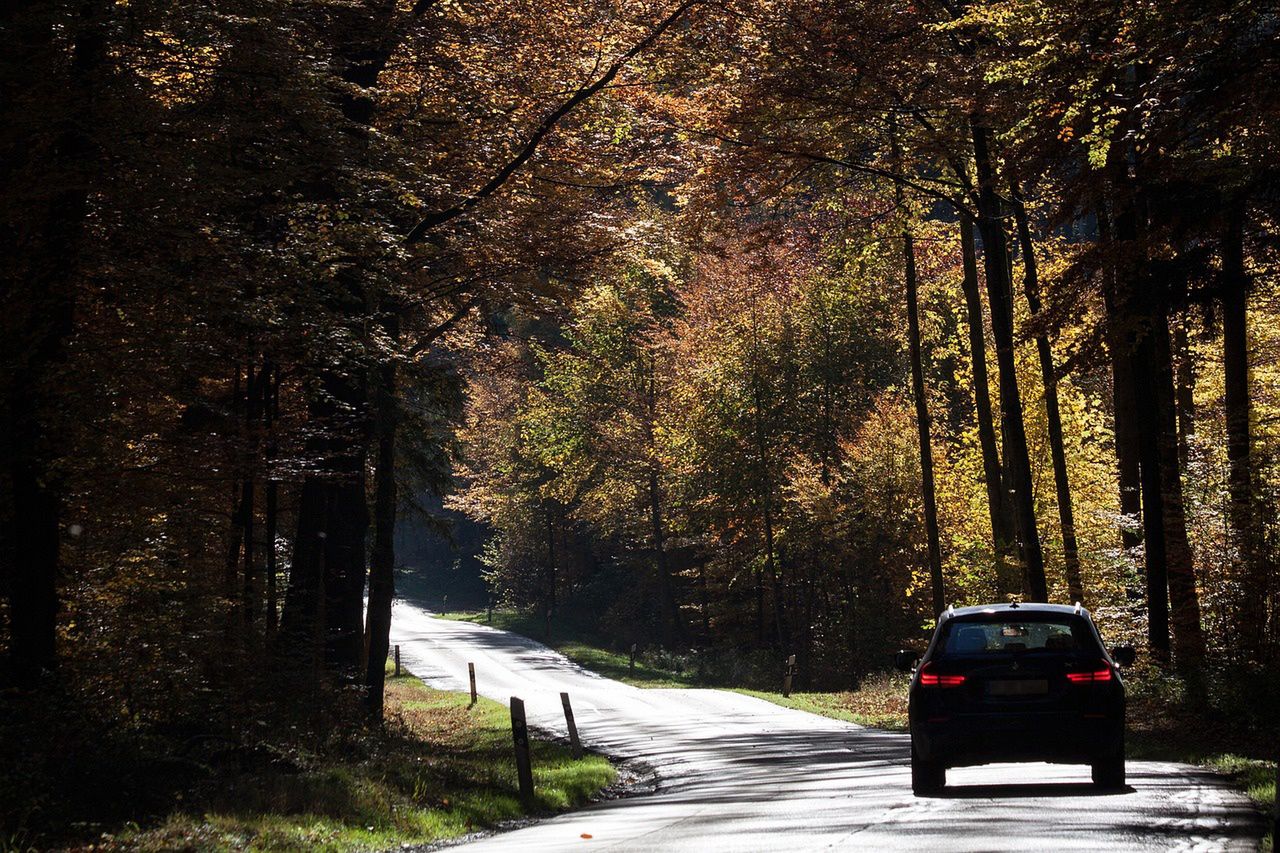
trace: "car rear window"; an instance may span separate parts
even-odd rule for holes
[[[1047,618],[1030,619],[1002,616],[980,621],[958,620],[947,623],[942,645],[943,654],[965,655],[1000,654],[1014,652],[1075,652],[1094,645],[1083,620],[1065,617],[1059,619]]]

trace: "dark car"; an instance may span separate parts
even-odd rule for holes
[[[924,656],[905,651],[898,655],[898,668],[915,671],[908,691],[913,790],[917,796],[936,792],[945,786],[947,768],[1001,762],[1090,763],[1095,785],[1117,789],[1125,786],[1125,690],[1118,666],[1133,663],[1132,647],[1119,647],[1108,653],[1088,611],[1080,606],[1015,603],[950,609],[943,613]]]

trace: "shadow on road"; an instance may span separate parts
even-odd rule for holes
[[[1136,792],[1132,786],[1126,786],[1121,789],[1107,789],[1096,787],[1091,783],[1082,782],[1078,783],[1047,783],[987,784],[955,786],[948,786],[933,796],[945,799],[968,799],[1003,798],[1007,799],[1037,797],[1099,797],[1125,795]]]

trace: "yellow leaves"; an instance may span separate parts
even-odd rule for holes
[[[204,94],[221,59],[219,52],[212,45],[187,43],[174,34],[159,29],[145,32],[143,47],[130,49],[122,55],[126,65],[152,86],[151,97],[168,108],[193,103]]]

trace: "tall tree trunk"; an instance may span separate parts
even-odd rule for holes
[[[1179,462],[1175,396],[1168,314],[1151,318],[1154,337],[1157,396],[1159,407],[1159,440],[1162,498],[1169,597],[1175,661],[1181,669],[1194,669],[1204,659],[1205,647],[1194,567],[1194,556],[1188,539],[1185,506]]]
[[[1173,341],[1172,346],[1175,363],[1174,377],[1177,426],[1178,459],[1181,470],[1188,471],[1191,461],[1190,448],[1191,440],[1195,433],[1195,368],[1187,328],[1188,318],[1185,314],[1176,318],[1171,317]]]
[[[1144,552],[1148,614],[1148,639],[1151,652],[1156,661],[1168,662],[1170,658],[1169,611],[1166,546],[1160,441],[1160,416],[1159,391],[1156,380],[1157,358],[1153,332],[1149,326],[1138,331],[1138,339],[1132,348],[1132,368],[1134,377],[1140,463]]]
[[[339,459],[339,480],[334,484],[331,508],[326,529],[324,566],[325,626],[325,659],[329,668],[349,683],[359,683],[364,666],[364,602],[367,537],[370,519],[366,497],[365,443],[362,439],[352,442],[352,451]]]
[[[324,562],[326,529],[332,501],[332,487],[321,477],[312,475],[305,478],[300,490],[288,578],[280,621],[280,630],[285,652],[301,663],[313,665],[319,662],[319,653],[325,625],[324,602]]]
[[[857,604],[857,593],[851,559],[847,555],[842,561],[842,578],[844,583],[846,604],[845,613],[845,638],[847,661],[846,675],[849,688],[855,690],[860,672],[858,658],[859,652],[857,626],[858,609]]]
[[[674,580],[671,575],[669,561],[665,546],[665,523],[662,510],[662,494],[657,468],[651,465],[649,470],[648,479],[650,502],[651,533],[657,571],[666,615],[664,622],[667,626],[667,642],[683,642],[687,637],[675,591]]]
[[[1074,517],[1065,452],[1063,431],[1052,351],[1047,334],[1042,331],[1035,336],[1044,387],[1047,422],[1060,522],[1063,541],[1064,566],[1069,598],[1074,602],[1083,602],[1084,598]],[[1014,209],[1024,265],[1024,292],[1032,319],[1041,312],[1036,258],[1025,207],[1014,188],[1015,201]]]
[[[264,527],[265,565],[265,611],[266,619],[264,628],[269,648],[273,643],[278,624],[278,571],[276,542],[278,531],[278,484],[274,470],[270,470],[265,488]],[[267,436],[266,450],[268,465],[273,467],[277,452],[277,444],[273,427],[279,416],[279,368],[274,366],[267,369],[266,394],[263,423]]]
[[[0,178],[6,209],[0,228],[21,248],[21,255],[9,259],[14,278],[0,283],[6,305],[19,308],[3,317],[3,361],[9,369],[4,396],[5,422],[0,422],[7,491],[7,528],[0,537],[0,569],[9,598],[9,654],[17,684],[30,685],[55,666],[62,499],[56,464],[64,450],[51,406],[68,341],[75,329],[76,279],[98,152],[88,130],[93,127],[96,74],[107,52],[99,3],[80,2],[78,22],[63,19],[63,4],[40,2],[14,5],[5,12],[6,50],[17,54],[9,62],[26,77],[13,93],[56,93],[62,108],[48,111],[44,125],[5,152]],[[0,104],[0,118],[11,119],[11,110],[31,108],[29,104]],[[70,56],[60,34],[74,28]]]
[[[1033,601],[1047,601],[1048,595],[1041,546],[1035,513],[1031,468],[1016,369],[1008,244],[1003,227],[1000,199],[995,190],[996,178],[990,152],[990,131],[975,123],[973,127],[974,154],[979,186],[979,229],[983,242],[988,295],[997,354],[1005,460],[1010,474],[1008,486],[1012,499],[1027,583]]]
[[[386,661],[390,645],[389,639],[392,617],[392,605],[395,594],[394,571],[395,558],[394,539],[397,514],[397,489],[395,473],[395,441],[399,417],[395,362],[389,359],[375,368],[375,423],[376,457],[374,475],[374,539],[369,561],[369,587],[366,626],[368,648],[365,673],[366,705],[371,715],[378,720],[382,717]],[[398,307],[385,310],[384,327],[393,343],[399,338]]]
[[[223,595],[229,603],[234,601],[238,591],[240,557],[243,544],[244,512],[244,485],[242,480],[234,480],[230,491],[231,511],[228,527],[223,577]],[[231,413],[238,418],[243,400],[240,363],[235,363],[233,370],[231,401]],[[244,465],[244,460],[237,450],[228,461],[233,471]],[[242,442],[244,438],[242,433],[240,437]]]
[[[774,535],[772,480],[769,461],[768,445],[766,435],[763,396],[760,376],[753,369],[752,386],[754,413],[754,426],[758,466],[761,512],[765,550],[765,573],[769,580],[772,594],[775,636],[778,647],[784,651],[789,647],[784,600],[777,570]]]
[[[784,625],[785,618],[783,596],[777,572],[770,487],[766,484],[764,489],[762,513],[762,520],[765,545],[765,571],[770,583],[773,603],[775,639],[779,649],[786,651],[789,646]]]
[[[1160,363],[1157,346],[1157,327],[1167,322],[1160,306],[1164,303],[1151,292],[1153,283],[1146,281],[1146,261],[1139,238],[1144,219],[1134,179],[1128,174],[1128,165],[1117,151],[1111,165],[1113,172],[1112,192],[1116,196],[1112,248],[1118,260],[1114,277],[1116,333],[1123,341],[1122,350],[1129,360],[1134,392],[1135,434],[1139,458],[1144,561],[1148,615],[1148,642],[1153,659],[1166,664],[1171,658],[1169,622],[1168,565],[1161,444]]]
[[[1269,580],[1264,558],[1252,479],[1247,302],[1249,283],[1244,261],[1243,235],[1245,211],[1243,204],[1237,203],[1230,209],[1222,243],[1222,271],[1221,292],[1223,319],[1223,354],[1229,499],[1228,518],[1235,552],[1236,574],[1242,589],[1239,604],[1242,645],[1247,652],[1255,654],[1262,650],[1265,640]]]
[[[1121,545],[1127,552],[1141,544],[1141,490],[1136,398],[1131,347],[1132,343],[1124,329],[1126,322],[1118,310],[1116,301],[1117,271],[1115,261],[1108,261],[1105,269],[1104,298],[1108,327],[1108,349],[1112,371],[1113,430],[1117,467],[1119,506],[1123,517],[1120,528]],[[1098,236],[1108,255],[1112,254],[1113,241],[1110,217],[1103,206],[1097,210]]]
[[[904,251],[909,347],[919,446],[923,501],[933,608],[935,614],[940,614],[947,608],[942,570],[931,442],[931,426],[924,386],[918,304],[918,287],[913,238],[909,229],[904,229],[902,236]]]
[[[258,421],[261,415],[260,398],[265,386],[265,371],[261,370],[255,375],[252,360],[246,367],[245,392],[245,462],[241,498],[241,528],[243,536],[243,566],[241,600],[242,617],[245,624],[250,626],[255,620],[259,596],[256,558],[255,553],[255,477]]]
[[[254,622],[256,614],[256,598],[257,586],[254,542],[255,532],[255,482],[251,472],[247,472],[242,484],[242,492],[240,502],[241,529],[243,537],[243,584],[241,594],[241,612],[244,623],[248,626]]]
[[[762,644],[765,642],[766,636],[764,613],[764,594],[763,571],[757,571],[755,574],[755,608],[757,641]]]
[[[278,533],[278,481],[271,479],[266,483],[264,500],[265,594],[265,619],[264,630],[269,643],[272,642],[278,626],[278,566],[276,542]]]
[[[710,597],[706,566],[708,562],[704,559],[699,562],[698,568],[700,592],[701,618],[703,637],[703,642],[709,642],[711,637],[710,620]]]
[[[975,408],[983,465],[996,568],[997,590],[1003,597],[1021,592],[1023,585],[1016,552],[1016,529],[1010,501],[1004,486],[1003,470],[995,435],[990,399],[982,305],[976,260],[972,219],[965,213],[960,214],[960,235],[963,265],[962,289],[965,297]]]

